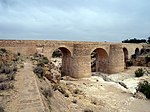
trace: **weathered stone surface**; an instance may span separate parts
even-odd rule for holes
[[[20,95],[19,96],[18,101],[19,99],[18,110],[20,112],[45,112],[45,107],[42,100],[37,84],[36,80],[35,75],[32,71],[32,67],[31,63],[25,63],[24,69],[21,69],[18,75],[19,75],[21,80],[22,80],[22,82],[19,87],[19,91],[18,91]]]

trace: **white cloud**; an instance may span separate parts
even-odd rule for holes
[[[149,0],[138,1],[134,0],[127,0],[125,1],[119,0],[77,0],[22,0],[0,0],[0,38],[33,39],[54,39],[59,40],[57,39],[69,40],[106,41],[120,41],[126,38],[135,37],[141,37],[145,38],[150,35],[149,28],[150,30],[150,12],[149,8],[150,2]]]

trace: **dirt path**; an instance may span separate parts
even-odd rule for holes
[[[12,100],[12,104],[10,104],[10,112],[45,112],[45,108],[43,103],[42,100],[37,84],[36,80],[35,75],[32,71],[32,64],[30,62],[26,62],[25,64],[24,62],[24,68],[20,69],[20,70],[16,75],[15,89],[17,90],[16,94],[13,101]]]

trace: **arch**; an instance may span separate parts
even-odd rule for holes
[[[54,50],[53,51],[52,56],[53,54],[55,51],[55,50],[59,49],[61,51],[62,55],[61,57],[62,59],[61,74],[61,76],[63,76],[70,75],[71,71],[71,52],[68,48],[64,47],[59,47]]]
[[[96,48],[96,50],[95,48],[91,54],[91,71],[94,72],[101,72],[106,73],[108,69],[108,55],[105,49],[101,48]]]
[[[125,48],[123,48],[124,56],[123,60],[124,58],[125,69],[127,66],[127,60],[129,59],[128,55],[128,51],[127,48],[123,47]]]
[[[129,56],[128,58],[128,52],[127,48],[124,47],[123,49],[124,55],[124,61],[128,60]]]
[[[135,52],[136,58],[140,53],[140,51],[138,47],[137,49],[136,47]]]

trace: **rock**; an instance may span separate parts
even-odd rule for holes
[[[110,81],[112,81],[109,77],[104,74],[99,75],[102,77],[104,81],[112,82]]]
[[[45,74],[44,74],[47,79],[51,80],[52,78],[51,72],[49,71],[45,71]]]
[[[138,87],[139,80],[136,78],[131,78],[127,79],[121,82],[125,84],[123,85],[127,85],[126,86],[131,93],[134,94],[136,91],[137,85]]]
[[[146,98],[146,97],[143,93],[139,92],[137,92],[132,96],[136,98],[145,100]]]
[[[119,82],[120,85],[127,89],[129,88],[122,82]]]

